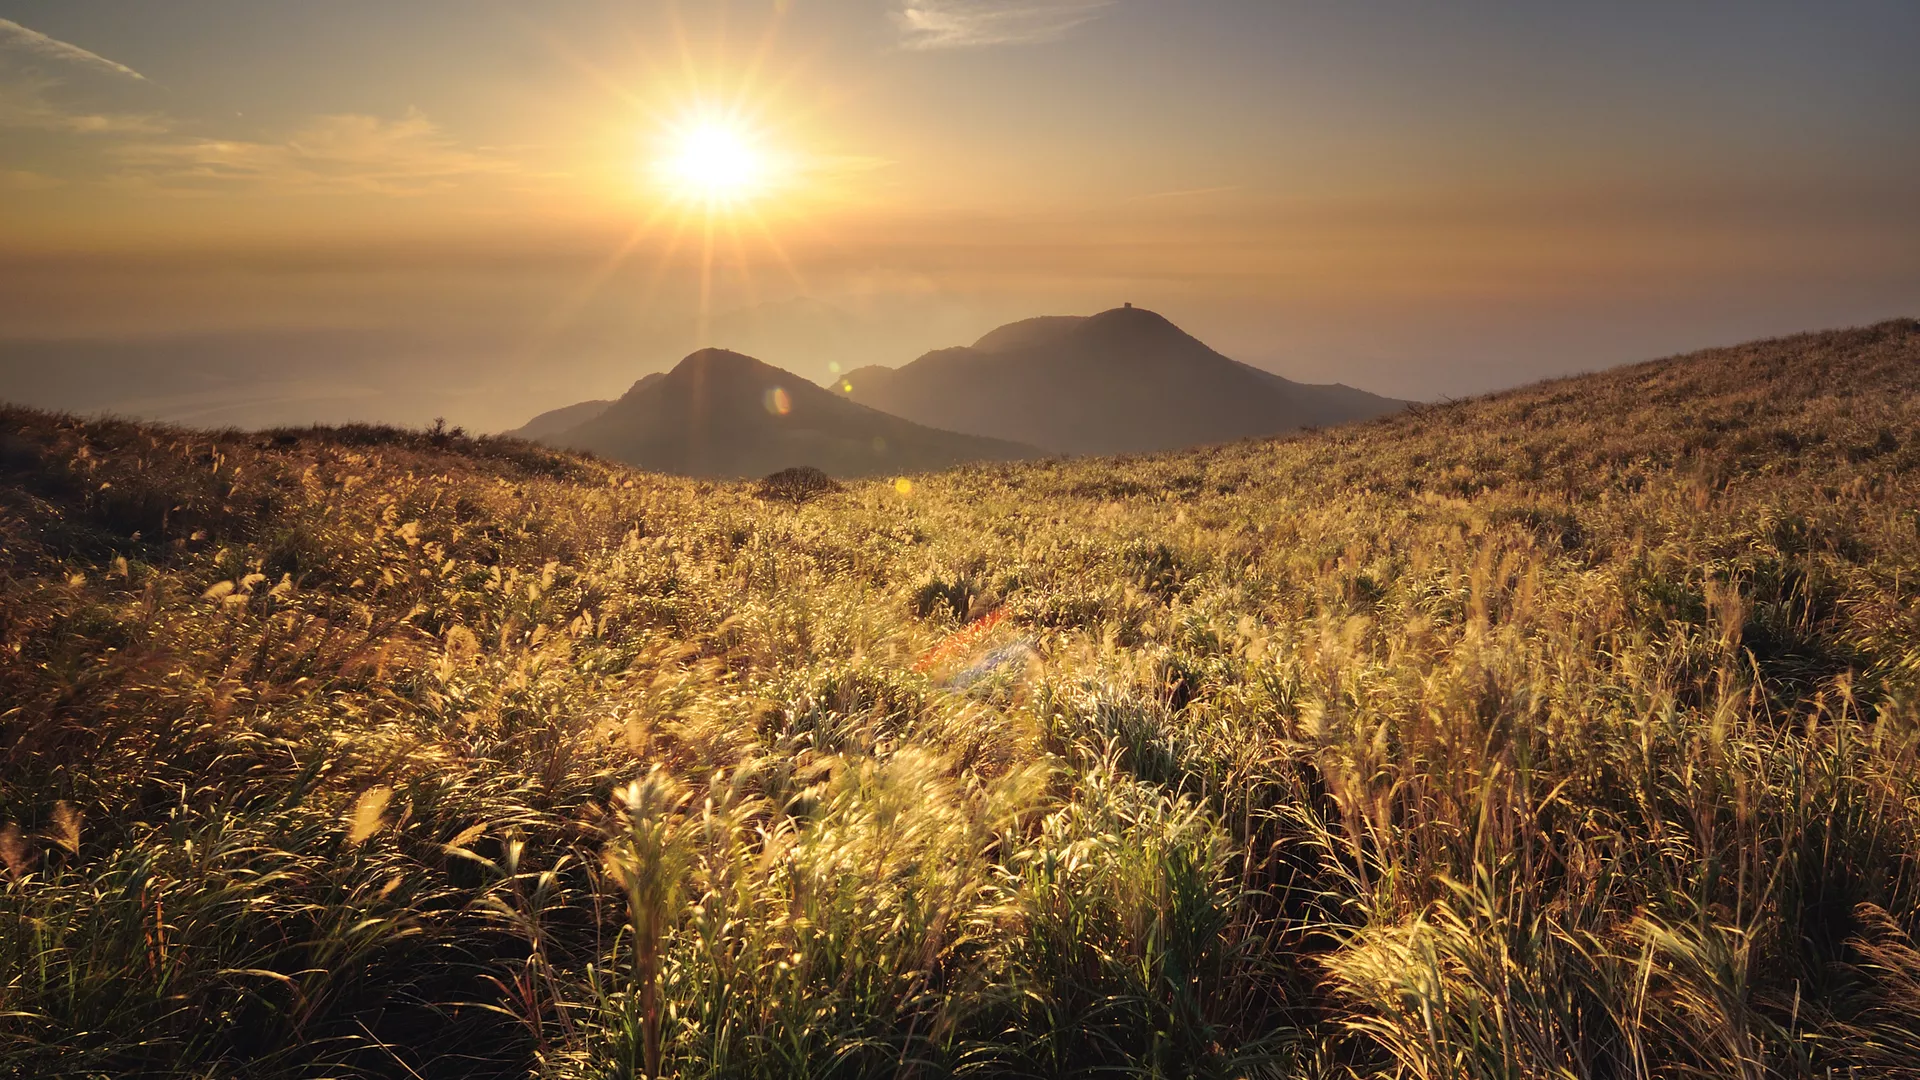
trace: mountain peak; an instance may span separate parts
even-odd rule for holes
[[[619,401],[546,440],[555,445],[588,450],[646,468],[693,475],[730,477],[751,476],[807,464],[838,475],[920,471],[976,460],[1006,460],[1037,455],[1031,447],[935,429],[872,410],[756,358],[724,348],[704,348],[686,356],[668,374],[644,380]]]
[[[694,351],[681,360],[673,369],[675,373],[685,370],[727,370],[750,371],[763,368],[772,371],[779,371],[762,361],[748,355],[719,347],[708,347]]]
[[[1402,404],[1352,390],[1301,385],[1225,357],[1156,312],[1128,304],[1085,317],[1051,316],[1011,323],[984,336],[971,348],[936,350],[883,377],[849,381],[851,399],[930,426],[1030,444],[1065,453],[1147,452],[1265,435],[1380,415]]]
[[[743,395],[753,397],[771,387],[789,388],[802,380],[792,374],[749,355],[724,348],[711,347],[698,350],[686,356],[661,381],[661,385],[704,393],[715,392],[731,397]]]
[[[1154,311],[1127,304],[1122,307],[1110,309],[1086,318],[1083,323],[1088,330],[1102,331],[1145,332],[1171,330],[1184,336],[1189,336],[1170,320]]]

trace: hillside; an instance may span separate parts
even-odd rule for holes
[[[664,376],[642,380],[628,393],[580,423],[541,437],[549,445],[587,451],[642,468],[684,475],[734,478],[763,475],[790,467],[812,466],[841,477],[940,469],[971,461],[1005,460],[1039,455],[1033,448],[925,427],[848,401],[801,378],[738,353],[709,348],[692,354]]]
[[[537,442],[547,441],[600,416],[614,404],[614,400],[594,399],[542,412],[521,426],[503,433],[508,437]],[[665,377],[665,372],[655,372],[642,377],[631,386],[628,393],[636,393]]]
[[[564,433],[603,414],[615,402],[605,399],[594,399],[542,412],[521,426],[504,432],[504,436],[538,442],[547,440]]]
[[[1107,454],[1148,452],[1217,443],[1375,417],[1406,405],[1347,387],[1300,384],[1224,357],[1155,313],[1129,306],[1086,317],[1044,317],[1013,323],[990,332],[972,346],[937,350],[891,372],[860,369],[837,384],[852,400],[932,426],[1031,444],[1065,454]]]
[[[913,1076],[1904,1077],[1920,1047],[1920,323],[1903,321],[1708,351],[1317,432],[1136,459],[986,464],[789,502],[757,498],[753,485],[658,476],[513,440],[371,428],[205,432],[5,410],[0,425],[0,1076]]]

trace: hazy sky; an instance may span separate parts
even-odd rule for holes
[[[1244,0],[772,0],[686,3],[526,0],[0,0],[0,397],[217,422],[367,417],[507,427],[540,408],[613,393],[700,343],[738,347],[817,379],[834,364],[899,363],[1019,317],[1136,303],[1157,309],[1227,354],[1309,381],[1340,381],[1399,396],[1455,395],[1742,338],[1920,313],[1920,3],[1348,4]],[[655,166],[699,122],[738,132],[763,162],[757,197],[712,212],[664,190]]]

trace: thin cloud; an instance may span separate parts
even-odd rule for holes
[[[906,48],[925,50],[1039,43],[1058,39],[1078,27],[1103,15],[1116,0],[905,0],[893,16]]]
[[[1158,191],[1132,196],[1121,201],[1132,202],[1189,198],[1196,198],[1213,195],[1230,193],[1242,190],[1241,185],[1229,185]]]
[[[90,109],[60,101],[62,81],[36,72],[20,72],[0,80],[0,128],[25,129],[88,135],[152,135],[170,130],[171,122],[159,115]]]
[[[139,81],[146,81],[146,77],[130,67],[73,44],[56,39],[8,19],[0,19],[0,50],[60,63],[108,71]]]
[[[0,128],[37,130],[87,135],[127,135],[158,134],[172,127],[166,117],[96,107],[103,98],[115,98],[114,83],[124,87],[132,82],[149,83],[142,74],[125,65],[5,19],[0,19]]]
[[[0,190],[25,191],[45,190],[65,186],[65,181],[58,178],[27,170],[0,170]]]
[[[124,167],[118,181],[125,185],[185,193],[245,191],[278,194],[352,193],[409,196],[449,190],[478,178],[523,175],[525,171],[512,160],[462,146],[421,113],[414,110],[397,119],[352,114],[321,117],[288,140],[277,142],[201,138],[144,142],[123,146],[117,154]]]

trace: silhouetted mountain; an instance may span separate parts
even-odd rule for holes
[[[1153,311],[1125,306],[1088,317],[1055,316],[1024,320],[991,331],[972,346],[936,350],[890,373],[861,368],[834,385],[851,400],[925,424],[1077,454],[1145,452],[1218,442],[1374,417],[1407,404],[1340,385],[1303,385],[1222,356]]]
[[[1041,455],[1032,447],[927,427],[860,405],[788,372],[739,353],[710,348],[692,354],[665,375],[645,380],[590,419],[540,440],[556,447],[586,450],[647,469],[698,476],[749,477],[809,464],[837,476],[933,470],[971,461],[1017,459]]]
[[[833,384],[833,388],[846,395],[852,386],[857,385],[867,392],[875,392],[879,390],[882,383],[889,381],[898,373],[898,369],[880,365],[870,365],[855,369],[843,375]]]
[[[502,433],[507,436],[536,441],[547,441],[597,417],[614,404],[614,400],[596,399],[581,402],[543,412],[519,427]],[[644,376],[629,388],[630,394],[664,377],[665,372],[656,372]]]
[[[508,436],[535,441],[541,441],[563,433],[598,416],[615,402],[597,399],[558,408],[539,414],[522,426],[503,433]]]
[[[1089,317],[1081,316],[1039,316],[1006,324],[986,334],[976,341],[973,348],[984,351],[999,351],[1058,341],[1067,333],[1085,323]]]

